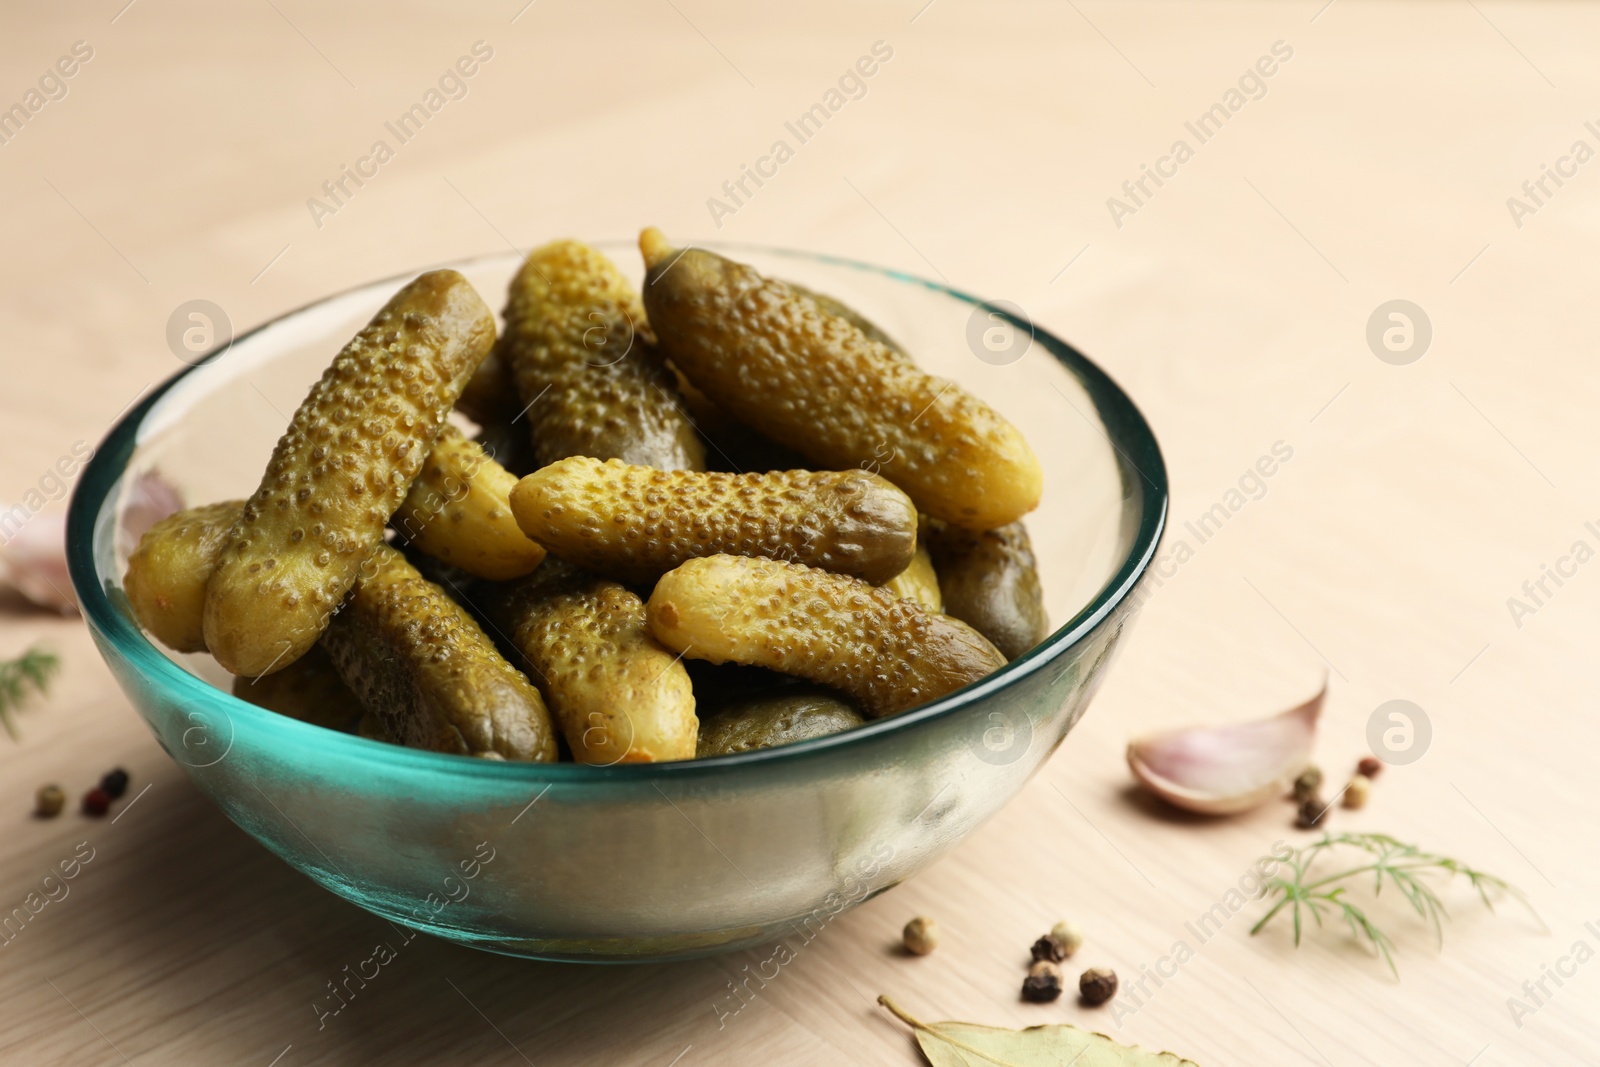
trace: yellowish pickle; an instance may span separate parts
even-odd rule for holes
[[[694,757],[698,725],[695,699],[689,677],[679,658],[661,646],[646,627],[644,606],[638,596],[616,582],[598,578],[551,557],[529,577],[505,586],[483,586],[473,595],[476,604],[523,659],[542,690],[576,761],[602,765],[689,759]]]
[[[469,440],[451,425],[444,426],[401,506],[391,518],[391,525],[404,541],[418,550],[476,576],[494,580],[510,580],[530,573],[545,556],[545,549],[525,536],[512,514],[509,496],[518,478],[488,456],[480,445]]]
[[[260,484],[235,525],[207,587],[204,617],[205,642],[218,661],[233,674],[256,676],[287,666],[313,645],[356,580],[364,559],[381,542],[384,526],[404,498],[459,393],[494,341],[494,317],[465,278],[452,270],[426,273],[399,291],[338,355],[299,408],[276,448]]]
[[[203,627],[203,609],[207,585],[221,551],[245,504],[235,499],[184,510],[158,522],[145,533],[129,559],[123,585],[136,619],[151,635],[175,651],[187,653],[207,651]]]
[[[691,658],[760,666],[839,689],[872,717],[886,717],[915,707],[989,675],[1006,661],[983,636],[964,623],[855,579],[776,560],[722,555],[689,560],[658,581],[646,607],[650,630],[665,646]]]
[[[914,555],[908,566],[893,578],[883,584],[883,588],[895,596],[915,600],[931,612],[942,612],[944,608],[939,579],[927,547],[919,541]]]
[[[381,544],[373,551],[350,598],[322,639],[340,676],[389,735],[405,746],[498,759],[549,762],[558,758],[558,747],[551,719],[539,691],[504,658],[465,609],[425,579],[397,550]]]
[[[556,241],[532,252],[510,285],[500,355],[511,368],[539,466],[577,454],[667,469],[703,470],[704,448],[679,403],[674,378],[653,346],[639,297],[610,260],[596,250],[573,240]]]
[[[925,538],[936,568],[946,612],[976,628],[1010,659],[1015,659],[1041,641],[1050,632],[1029,533],[1020,521],[991,531],[972,532],[934,521],[926,523]]]
[[[830,470],[864,466],[878,471],[909,494],[923,511],[970,529],[989,529],[1014,521],[1038,505],[1043,472],[1023,436],[993,409],[948,381],[924,373],[899,353],[780,281],[765,278],[751,268],[702,249],[674,250],[657,230],[646,229],[639,240],[648,270],[643,300],[663,352],[683,374],[729,414]]]
[[[843,319],[858,329],[868,338],[883,345],[897,356],[909,359],[901,345],[869,319],[842,301],[789,280],[787,285],[794,291],[810,299],[823,312]]]
[[[730,703],[702,717],[696,756],[700,758],[764,749],[837,733],[863,724],[865,720],[854,707],[829,691],[813,687],[796,687],[782,692],[765,694]]]
[[[917,524],[915,507],[905,494],[880,476],[859,470],[829,472],[796,470],[758,474],[670,471],[574,456],[548,466],[520,480],[511,494],[511,507],[523,532],[558,556],[581,567],[625,581],[647,582],[693,557],[725,553],[786,559],[874,581],[886,581],[905,569],[914,554]]]
[[[234,677],[232,685],[233,696],[283,715],[340,732],[355,732],[364,712],[361,702],[343,681],[319,643],[287,668],[258,678]]]

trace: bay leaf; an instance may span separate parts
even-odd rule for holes
[[[1125,1046],[1104,1035],[1066,1024],[1042,1025],[1016,1030],[955,1021],[926,1024],[909,1015],[887,996],[880,996],[879,1003],[912,1027],[921,1050],[932,1067],[1199,1067],[1195,1062],[1168,1052],[1151,1052],[1135,1046]]]

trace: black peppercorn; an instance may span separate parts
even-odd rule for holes
[[[116,768],[101,778],[100,789],[113,799],[119,799],[125,794],[129,781],[129,774],[121,768]]]
[[[1300,805],[1295,824],[1300,829],[1311,829],[1316,827],[1323,821],[1328,807],[1324,801],[1318,796],[1312,796],[1303,801]]]
[[[1021,995],[1024,1000],[1037,1003],[1052,1002],[1061,996],[1063,986],[1061,971],[1056,964],[1048,960],[1038,960],[1032,964],[1022,986]]]
[[[1118,987],[1118,978],[1114,971],[1107,968],[1089,968],[1080,977],[1079,986],[1081,999],[1087,1006],[1098,1006],[1107,1002],[1116,994]]]
[[[1048,935],[1039,938],[1031,947],[1031,956],[1034,961],[1046,960],[1058,963],[1065,959],[1067,954],[1063,945],[1052,936]]]

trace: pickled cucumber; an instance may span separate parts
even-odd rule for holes
[[[233,696],[286,716],[341,732],[355,732],[364,712],[360,701],[343,681],[319,643],[285,669],[259,678],[234,677],[232,687]]]
[[[842,301],[791,281],[785,281],[787,285],[794,291],[810,299],[823,312],[843,319],[858,329],[868,338],[885,346],[895,355],[909,359],[902,346],[874,323]]]
[[[480,585],[473,598],[505,642],[521,654],[544,695],[576,760],[601,765],[688,759],[694,756],[698,726],[694,693],[680,658],[662,647],[646,628],[644,607],[639,597],[618,583],[596,577],[549,557],[530,577],[505,585]]]
[[[893,578],[883,584],[883,588],[895,596],[915,600],[931,612],[943,612],[943,601],[939,580],[927,547],[919,542],[914,555],[907,567]]]
[[[503,658],[467,611],[417,572],[398,550],[380,544],[371,554],[351,597],[321,640],[340,676],[394,740],[410,747],[501,759],[548,762],[557,759],[558,748],[551,719],[539,691]]]
[[[984,532],[971,532],[932,520],[925,524],[926,541],[936,568],[945,611],[981,632],[1010,659],[1016,658],[1041,641],[1049,632],[1035,560],[1027,530],[1021,522]]]
[[[399,291],[337,356],[299,408],[277,445],[263,479],[232,530],[207,587],[204,612],[204,640],[215,658],[233,674],[256,676],[287,666],[313,645],[356,580],[361,563],[381,540],[384,525],[403,500],[459,393],[494,341],[494,318],[470,284],[454,270],[426,273]]]
[[[221,551],[244,506],[242,499],[215,503],[178,512],[158,522],[145,533],[129,559],[123,586],[135,617],[150,634],[175,651],[187,653],[207,651],[202,622],[205,591]]]
[[[522,533],[512,515],[508,497],[518,479],[488,456],[480,445],[466,439],[455,427],[447,425],[440,433],[402,505],[391,518],[391,525],[407,544],[473,575],[494,580],[507,580],[529,574],[545,556],[545,550]]]
[[[884,717],[920,705],[986,676],[1006,662],[1003,656],[981,635],[966,624],[858,580],[791,563],[742,556],[720,555],[689,560],[657,581],[646,608],[650,630],[662,644],[692,658],[763,666],[840,690],[872,717]]]
[[[357,735],[365,739],[387,743],[397,743],[384,725],[382,721],[368,711],[362,715],[357,723],[355,731]]]
[[[874,581],[886,581],[905,569],[915,550],[917,518],[912,500],[882,477],[860,470],[825,472],[798,470],[745,475],[662,470],[574,456],[546,467],[519,481],[511,494],[511,507],[523,532],[558,556],[587,569],[625,581],[648,582],[692,557],[726,553],[786,559]]]
[[[779,444],[740,422],[714,403],[673,367],[684,409],[705,443],[705,469],[739,473],[802,469],[809,466],[808,461],[798,453]]]
[[[510,285],[500,355],[511,367],[538,465],[577,455],[622,461],[665,469],[703,470],[705,452],[690,422],[678,406],[674,378],[653,346],[638,296],[607,257],[577,241],[556,241],[532,252]]]
[[[1019,432],[993,410],[952,383],[931,376],[840,317],[822,312],[814,301],[748,267],[699,248],[676,253],[657,230],[646,229],[639,240],[649,270],[643,300],[664,354],[708,397],[738,419],[803,454],[825,469],[869,466],[906,491],[922,510],[961,526],[984,530],[1012,522],[1038,505],[1043,477],[1036,458]]]
[[[797,687],[791,691],[754,697],[722,706],[702,718],[696,755],[701,758],[769,748],[835,733],[861,725],[866,721],[852,706],[829,691],[814,687]]]

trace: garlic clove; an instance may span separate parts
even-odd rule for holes
[[[66,512],[31,515],[10,538],[0,543],[0,577],[33,604],[70,616],[79,610],[66,561]],[[127,497],[119,513],[118,541],[124,555],[130,553],[150,526],[183,508],[182,494],[156,470],[141,473],[127,488]]]
[[[1230,814],[1249,810],[1282,795],[1310,762],[1317,723],[1327,691],[1326,678],[1320,690],[1307,702],[1273,717],[1249,723],[1186,729],[1137,739],[1129,744],[1126,758],[1136,779],[1153,793],[1179,808],[1206,814]]]
[[[145,533],[158,522],[183,509],[184,501],[182,494],[157,469],[143,471],[128,487],[127,496],[119,509],[118,546],[124,555],[131,553]]]
[[[12,587],[34,604],[68,615],[77,613],[77,604],[67,567],[65,549],[65,512],[32,515],[0,548],[0,573]]]

